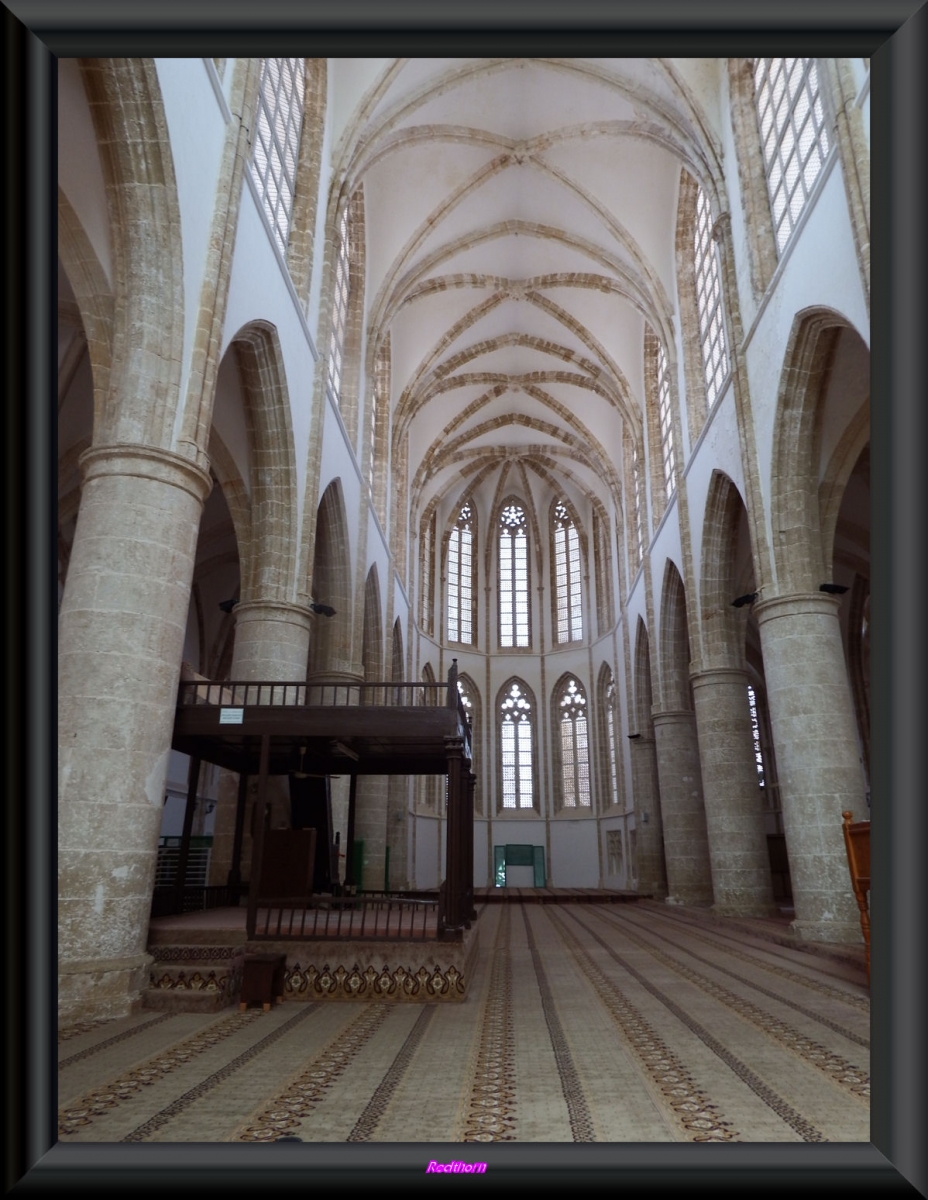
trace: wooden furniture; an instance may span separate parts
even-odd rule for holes
[[[244,1012],[251,1003],[261,1003],[265,1012],[270,1011],[272,1002],[282,1002],[285,978],[286,956],[282,953],[273,954],[247,953],[244,958],[242,985],[239,1009]]]
[[[866,973],[868,987],[870,982],[870,929],[869,906],[870,876],[870,821],[853,822],[853,814],[849,811],[843,812],[843,832],[846,848],[852,887],[860,912],[861,929],[864,936]]]

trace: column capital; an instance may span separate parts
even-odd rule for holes
[[[749,679],[748,672],[744,669],[739,667],[723,666],[716,667],[708,666],[690,672],[690,680],[694,687],[723,683],[736,684],[742,683],[747,684]]]
[[[817,591],[789,593],[757,600],[753,606],[753,614],[761,625],[779,618],[807,615],[826,616],[836,616],[841,602],[839,597],[832,594]]]
[[[299,625],[307,630],[311,629],[315,616],[308,607],[290,602],[271,599],[253,599],[241,602],[235,606],[234,613],[237,625],[243,621],[276,621]]]
[[[84,452],[79,458],[84,485],[93,480],[108,476],[134,476],[175,487],[187,492],[202,504],[212,490],[213,482],[208,471],[191,460],[172,451],[145,445],[118,443],[92,447]]]

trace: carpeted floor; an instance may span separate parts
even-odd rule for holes
[[[726,922],[706,914],[642,901],[637,904],[494,904],[481,908],[479,956],[467,1000],[457,1005],[284,1002],[270,1010],[229,1008],[209,1015],[143,1011],[129,1018],[63,1029],[59,1035],[59,1137],[61,1142],[250,1142],[292,1137],[319,1143],[384,1142],[869,1142],[869,1000],[860,956],[789,946],[783,922]]]

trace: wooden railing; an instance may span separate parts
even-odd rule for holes
[[[440,926],[439,899],[437,893],[421,893],[402,895],[380,893],[338,897],[314,897],[304,904],[294,903],[293,899],[262,899],[256,910],[254,930],[248,929],[249,940],[259,941],[294,940],[314,940],[339,937],[368,940],[430,940],[438,936]]]
[[[347,683],[342,681],[286,682],[275,681],[259,682],[180,680],[178,706],[205,705],[220,707],[246,707],[255,706],[298,707],[313,706],[324,707],[373,705],[388,707],[456,707],[467,718],[457,690],[449,699],[449,684],[417,682],[395,682]]]

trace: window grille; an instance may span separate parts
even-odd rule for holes
[[[755,102],[769,196],[778,251],[782,253],[806,205],[830,148],[816,60],[811,58],[772,58],[754,60]]]
[[[447,628],[449,641],[470,644],[474,642],[473,604],[475,595],[473,573],[475,561],[473,539],[474,530],[473,513],[470,502],[465,500],[449,538],[447,561]]]
[[[712,234],[713,225],[709,203],[704,191],[700,188],[697,193],[696,210],[695,251],[697,301],[701,345],[708,404],[710,410],[718,398],[730,369],[722,306],[721,283],[717,249]]]
[[[193,836],[190,840],[185,881],[186,886],[207,886],[212,845],[212,837]],[[164,836],[159,839],[156,867],[155,886],[164,886],[173,884],[176,879],[181,847],[182,838],[177,836]]]
[[[582,640],[582,611],[580,546],[577,528],[565,506],[559,502],[554,511],[555,581],[558,643]]]
[[[338,236],[332,321],[328,349],[326,381],[329,394],[336,403],[340,403],[344,347],[347,324],[350,282],[349,250],[349,206],[346,202],[338,226]]]
[[[610,674],[604,697],[609,765],[610,803],[616,805],[619,801],[618,768],[616,747],[615,724],[616,694],[615,682]]]
[[[502,647],[528,647],[530,643],[529,608],[528,545],[526,514],[520,505],[509,503],[502,509],[499,524],[499,601],[500,643]]]
[[[752,685],[747,686],[749,709],[750,713],[754,756],[758,779],[758,783],[761,788],[765,787],[764,767],[760,736],[760,731],[756,695]]]
[[[586,698],[582,689],[575,679],[569,678],[562,690],[558,704],[559,710],[563,803],[565,807],[591,807],[587,712],[586,708]]]
[[[675,487],[675,458],[670,393],[670,383],[666,357],[662,346],[658,344],[657,356],[658,404],[662,460],[667,501],[672,497]]]
[[[298,155],[304,107],[305,85],[305,60],[301,58],[285,59],[264,59],[260,84],[250,169],[276,242],[282,254],[286,255],[293,205]]]
[[[632,467],[634,494],[635,520],[637,549],[637,565],[640,566],[643,561],[644,555],[641,482],[641,478],[637,445],[632,443]]]
[[[531,808],[533,804],[533,752],[532,713],[531,704],[521,684],[514,680],[509,687],[500,707],[500,726],[502,774],[502,802],[505,809]]]

